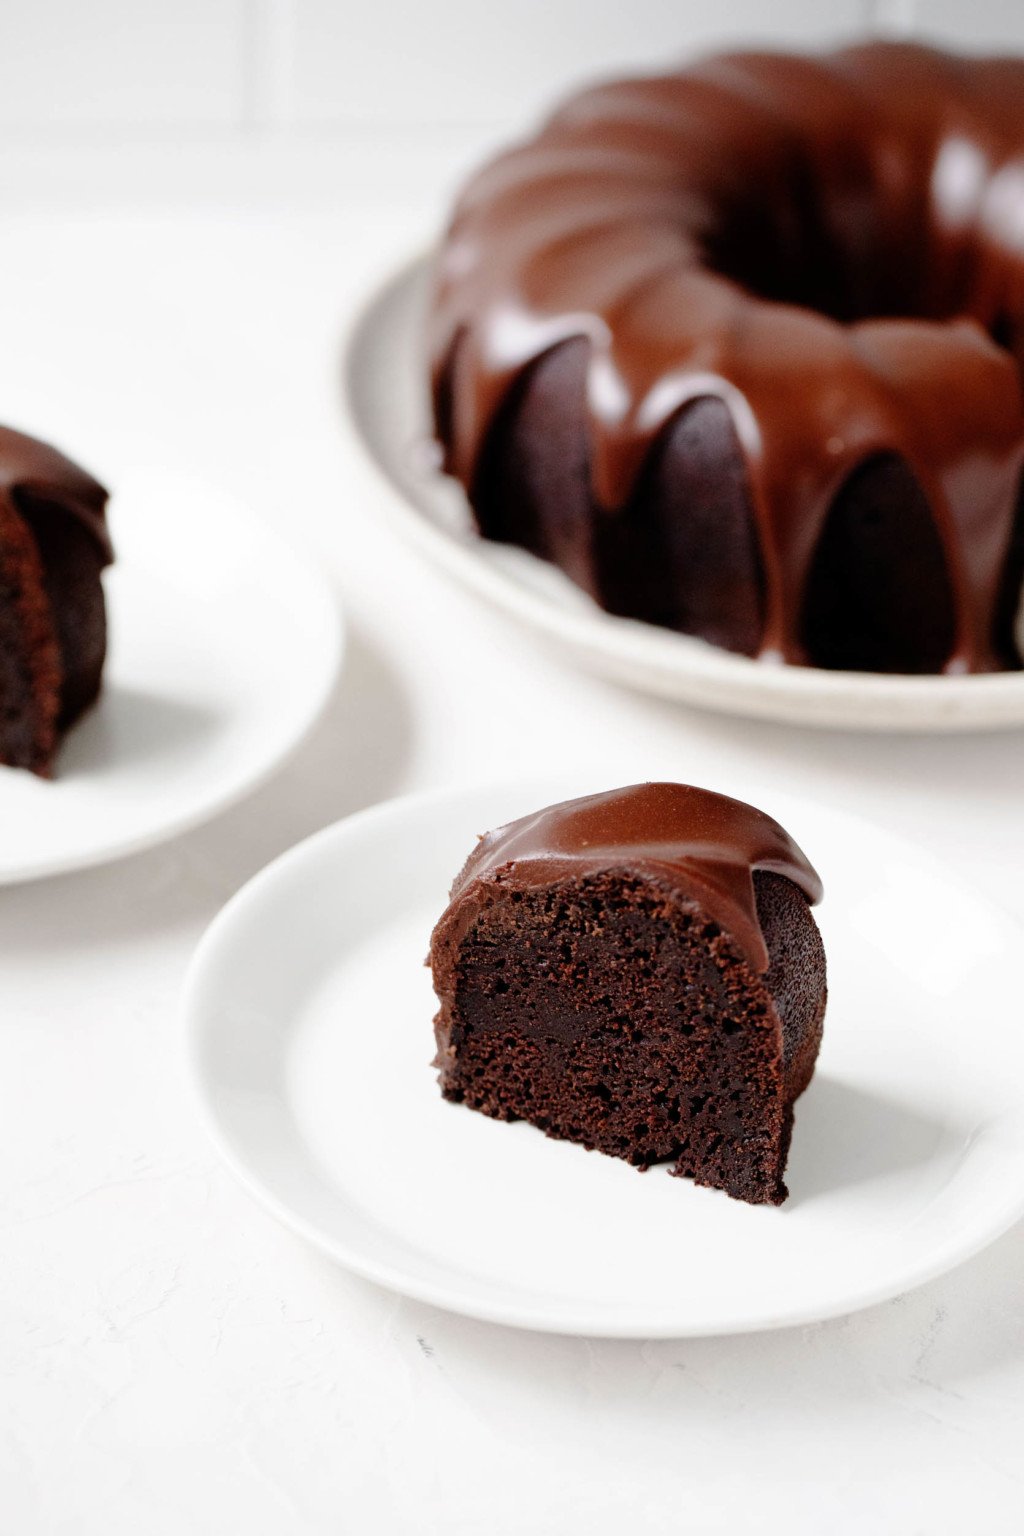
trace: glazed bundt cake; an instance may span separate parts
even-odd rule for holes
[[[106,648],[106,623],[100,572],[113,558],[105,518],[107,494],[96,481],[52,447],[10,429],[0,428],[0,763],[49,776],[61,737],[98,695]]]
[[[493,161],[463,191],[436,265],[429,330],[436,429],[447,470],[464,484],[482,535],[523,546],[559,566],[609,611],[667,626],[743,654],[831,668],[913,673],[980,672],[1021,667],[1017,626],[1024,562],[1021,480],[1024,440],[1024,60],[959,58],[914,45],[874,43],[817,57],[747,54],[717,57],[669,76],[600,85],[567,102],[532,140]]]
[[[434,930],[430,956],[440,1009],[434,1021],[443,1096],[503,1120],[525,1119],[550,1134],[643,1165],[671,1159],[677,1173],[751,1203],[780,1203],[796,1099],[811,1080],[821,1039],[826,997],[825,954],[808,904],[821,896],[820,880],[780,825],[749,805],[688,785],[643,784],[556,805],[485,835],[453,885],[449,906]]]

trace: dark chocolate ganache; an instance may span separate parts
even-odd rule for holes
[[[483,835],[452,886],[450,913],[472,889],[509,873],[519,885],[541,888],[606,872],[645,877],[689,891],[738,946],[754,969],[764,972],[768,966],[768,954],[758,920],[753,883],[754,871],[766,871],[789,878],[813,905],[823,897],[821,881],[801,850],[777,822],[760,810],[732,798],[689,785],[663,782],[635,785],[553,805]],[[473,922],[473,902],[465,905],[466,923]]]

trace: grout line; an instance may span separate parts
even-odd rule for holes
[[[243,129],[250,133],[285,123],[292,117],[294,102],[294,62],[296,21],[294,0],[244,0],[243,24],[243,100],[241,121]]]

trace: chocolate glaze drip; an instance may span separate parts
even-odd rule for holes
[[[907,463],[927,498],[945,555],[954,602],[956,635],[946,671],[998,670],[993,621],[1011,539],[1024,445],[1024,60],[962,59],[914,45],[874,43],[816,58],[748,53],[715,58],[671,76],[601,85],[569,101],[531,141],[494,160],[465,189],[439,260],[429,329],[436,411],[448,469],[471,490],[487,434],[512,385],[544,352],[574,337],[587,340],[587,413],[594,501],[607,510],[624,507],[656,439],[685,405],[708,396],[725,402],[739,441],[766,577],[761,655],[803,663],[798,619],[811,563],[834,498],[859,465],[889,454]]]
[[[8,428],[0,427],[0,493],[15,510],[19,511],[19,497],[56,505],[77,518],[89,531],[104,555],[104,563],[110,563],[113,555],[105,514],[108,493],[101,485],[77,465],[48,444]]]
[[[645,876],[690,890],[760,973],[768,969],[768,955],[758,919],[752,876],[756,869],[780,874],[795,883],[813,905],[823,894],[820,879],[797,845],[770,816],[742,802],[696,787],[672,783],[646,783],[560,803],[485,834],[452,886],[450,912],[471,888],[513,871],[516,883],[539,888],[604,872]],[[473,921],[474,904],[466,904],[467,922]]]

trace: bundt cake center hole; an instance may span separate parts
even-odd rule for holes
[[[871,212],[866,194],[861,208],[852,196],[841,211],[822,212],[823,196],[804,191],[791,200],[776,198],[770,206],[749,202],[728,207],[704,241],[707,265],[761,299],[809,309],[844,324],[873,320],[898,319],[940,322],[968,318],[981,324],[995,344],[1021,361],[1023,326],[1019,318],[993,292],[991,259],[965,239],[959,249],[950,250],[948,231],[940,242],[936,216],[922,209],[916,244],[907,242]]]

